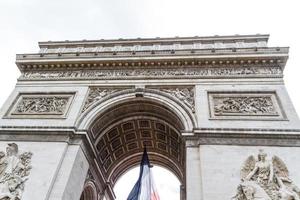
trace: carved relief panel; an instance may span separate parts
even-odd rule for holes
[[[0,200],[19,200],[22,198],[22,194],[24,190],[25,184],[28,179],[30,172],[31,168],[31,158],[33,154],[30,152],[24,152],[20,154],[18,149],[18,145],[14,143],[9,143],[6,148],[6,152],[0,150]]]
[[[158,87],[148,87],[151,89],[158,90],[162,92],[166,93],[172,96],[191,109],[193,113],[195,110],[195,96],[194,98],[195,93],[194,86],[160,86]]]
[[[195,108],[194,93],[194,87],[192,86],[188,86],[184,87],[174,86],[164,87],[158,86],[160,87],[149,87],[149,89],[156,90],[158,90],[172,96],[177,99],[188,107],[194,112]],[[90,87],[90,88],[83,107],[82,112],[84,112],[89,108],[94,105],[96,104],[94,103],[101,101],[106,98],[116,93],[129,91],[128,90],[128,89],[132,89],[132,87],[121,87],[117,88],[111,87]]]
[[[270,159],[268,157],[266,153],[261,149],[256,157],[252,155],[247,158],[242,167],[240,172],[241,180],[240,184],[238,185],[236,195],[231,199],[234,200],[293,200],[300,200],[300,189],[297,187],[289,176],[289,172],[287,167],[283,161],[279,157],[275,155]]]
[[[83,112],[85,111],[97,102],[102,101],[104,98],[109,96],[117,92],[122,91],[126,89],[130,89],[132,87],[116,88],[100,87],[96,87],[90,87],[89,90],[88,95],[85,101],[82,111]]]
[[[194,87],[175,87],[173,88],[165,88],[160,90],[164,92],[165,92],[171,95],[176,98],[180,101],[186,105],[194,112],[195,110],[194,90]]]
[[[284,120],[284,116],[282,111],[277,97],[275,92],[266,92],[262,93],[258,92],[234,92],[230,93],[222,92],[209,92],[208,95],[209,101],[210,115],[211,119],[258,119],[260,120],[265,119],[274,120]]]
[[[6,117],[13,118],[65,118],[66,116],[74,95],[73,93],[54,93],[50,94],[42,93],[38,94],[38,93],[33,94],[21,93],[17,97],[9,111]]]

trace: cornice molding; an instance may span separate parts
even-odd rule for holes
[[[269,35],[248,35],[240,36],[237,35],[233,36],[190,37],[131,39],[107,40],[60,41],[50,42],[40,42],[40,52],[31,54],[17,54],[16,63],[22,74],[19,80],[72,80],[87,79],[91,80],[100,79],[173,79],[225,78],[282,78],[284,68],[287,62],[289,49],[288,47],[267,47]]]
[[[185,136],[186,143],[186,147],[199,147],[199,145],[234,145],[257,146],[296,146],[300,147],[300,136],[299,132],[296,134],[276,133],[276,131],[270,134],[263,132],[254,134],[242,132],[238,133],[198,133],[192,136]]]
[[[265,134],[270,135],[274,134],[279,135],[289,135],[293,136],[294,135],[299,135],[300,137],[300,129],[274,129],[268,128],[270,129],[264,128],[220,128],[197,128],[192,131],[196,134],[194,135],[201,134],[224,134],[228,135],[233,134],[240,134],[240,133],[248,135],[253,135],[258,134],[260,135]]]
[[[275,64],[279,66],[283,69],[286,63],[288,56],[288,48],[281,47],[283,48],[272,48],[230,49],[220,49],[184,51],[155,51],[135,52],[112,52],[94,53],[90,52],[76,53],[63,53],[55,54],[51,53],[43,54],[19,54],[18,53],[16,63],[21,72],[25,71],[61,69],[97,69],[123,67],[157,67],[164,66],[178,67],[201,66],[217,67],[222,66],[240,66],[244,64],[258,65]]]
[[[217,36],[210,36],[178,37],[174,37],[162,38],[158,37],[154,38],[145,38],[125,39],[119,38],[121,39],[111,39],[89,40],[81,40],[71,41],[67,40],[63,41],[51,41],[39,42],[39,47],[43,49],[44,48],[55,48],[73,46],[71,47],[78,46],[82,46],[86,47],[98,45],[104,45],[109,46],[120,45],[124,46],[133,45],[137,45],[144,44],[142,45],[157,44],[176,44],[181,43],[179,44],[192,43],[203,43],[207,44],[211,43],[233,43],[240,42],[249,43],[268,42],[269,36],[268,34],[257,34],[255,35],[239,35]]]

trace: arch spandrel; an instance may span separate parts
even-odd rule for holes
[[[191,132],[197,126],[197,122],[196,117],[192,110],[185,105],[177,99],[163,92],[157,90],[149,89],[143,89],[142,92],[143,97],[137,97],[138,91],[133,89],[128,89],[126,90],[120,91],[110,95],[102,100],[95,103],[88,109],[83,112],[77,121],[76,126],[78,130],[88,130],[93,122],[105,112],[109,109],[113,109],[117,105],[124,103],[127,103],[133,101],[140,100],[147,101],[160,106],[165,107],[167,111],[180,120],[178,122],[183,124],[183,128],[181,128],[181,131],[186,132]]]
[[[87,133],[98,157],[99,165],[107,181],[114,185],[118,178],[129,169],[139,165],[144,147],[147,147],[151,163],[157,165],[167,168],[176,175],[179,180],[184,184],[185,160],[185,145],[184,140],[181,135],[181,131],[191,130],[196,120],[190,116],[194,115],[188,112],[188,109],[167,95],[166,96],[150,92],[144,91],[143,96],[137,96],[135,92],[129,93],[123,93],[119,95],[115,95],[111,98],[107,98],[107,100],[99,103],[92,108],[86,110],[84,114],[85,118],[82,119],[80,126],[88,126]]]

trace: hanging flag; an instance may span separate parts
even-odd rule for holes
[[[153,177],[150,168],[150,164],[147,153],[146,148],[145,147],[140,167],[140,172],[138,180],[131,191],[127,199],[128,200],[160,200],[155,186]]]

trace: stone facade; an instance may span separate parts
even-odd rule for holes
[[[147,146],[151,163],[165,167],[174,173],[181,182],[181,200],[222,200],[226,199],[245,200],[298,200],[300,196],[300,177],[298,172],[300,147],[300,122],[283,83],[283,74],[288,56],[288,48],[280,47],[267,47],[268,35],[246,35],[244,36],[228,36],[144,39],[40,42],[40,49],[38,53],[17,55],[16,63],[21,72],[17,85],[0,111],[0,200],[14,199],[31,200],[111,200],[115,199],[113,188],[116,181],[127,170],[139,164],[143,148]]]

